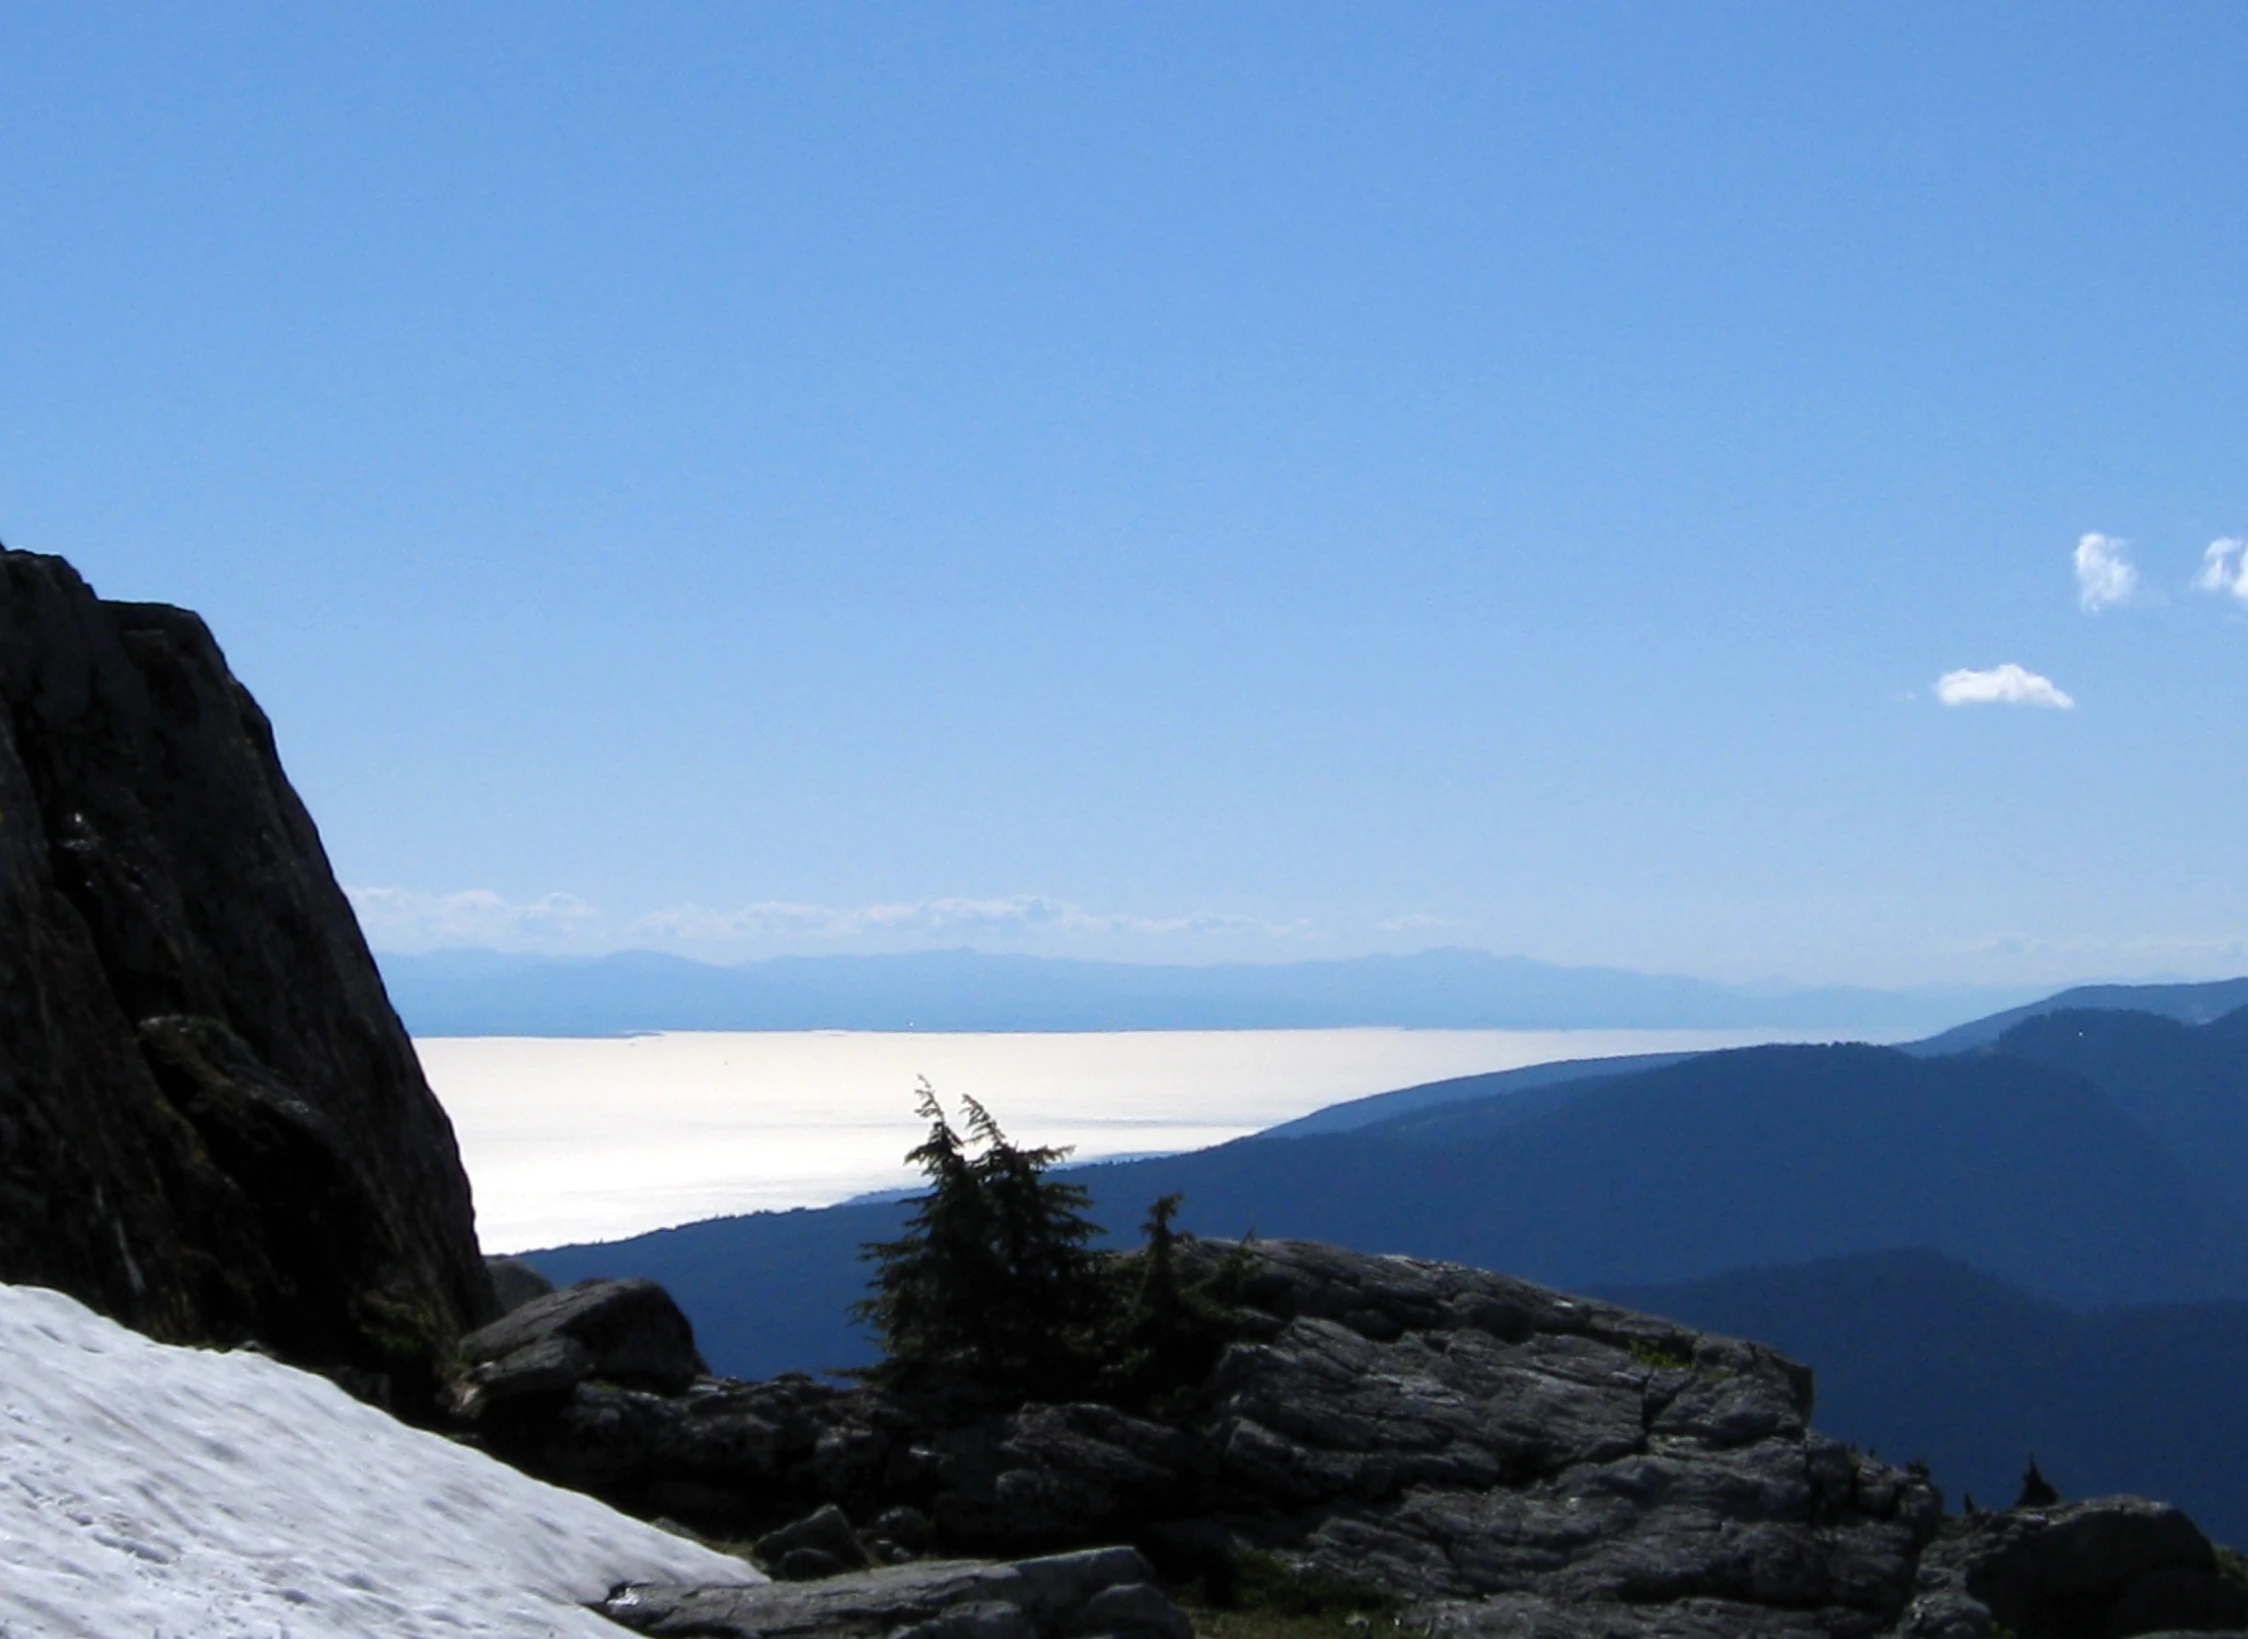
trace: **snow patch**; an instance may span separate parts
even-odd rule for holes
[[[164,1346],[119,1326],[57,1291],[0,1285],[0,1638],[269,1639],[437,1639],[616,1639],[621,1630],[586,1606],[620,1582],[752,1583],[765,1579],[745,1562],[697,1546],[358,1403],[326,1380],[255,1355]]]

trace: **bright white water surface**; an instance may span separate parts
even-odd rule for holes
[[[1359,1096],[1444,1078],[1572,1058],[1716,1048],[1772,1039],[1832,1039],[1821,1032],[1412,1030],[1368,1029],[1035,1034],[799,1033],[685,1033],[622,1038],[426,1038],[415,1043],[431,1084],[451,1116],[474,1188],[482,1244],[495,1252],[618,1238],[720,1215],[821,1204],[917,1182],[901,1160],[926,1130],[915,1115],[915,1079],[925,1074],[943,1095],[971,1094],[986,1104],[1016,1143],[1068,1145],[1084,1160],[1205,1148]]]

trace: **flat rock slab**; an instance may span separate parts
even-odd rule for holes
[[[630,1586],[613,1593],[600,1607],[610,1618],[641,1633],[716,1639],[871,1639],[877,1635],[914,1635],[918,1639],[1061,1639],[1065,1636],[1113,1634],[1123,1639],[1192,1639],[1191,1625],[1156,1586],[1153,1568],[1131,1547],[1114,1547],[1013,1562],[969,1560],[932,1561],[855,1573],[814,1582],[715,1587]]]
[[[1615,1601],[1559,1602],[1527,1594],[1496,1596],[1485,1601],[1424,1607],[1413,1613],[1413,1624],[1437,1639],[1828,1639],[1837,1632],[1871,1631],[1864,1615],[1844,1610],[1787,1611],[1719,1599],[1699,1598],[1636,1606]]]

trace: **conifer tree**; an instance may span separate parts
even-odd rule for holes
[[[864,1247],[862,1257],[879,1263],[872,1296],[856,1305],[853,1312],[873,1327],[885,1346],[885,1374],[899,1383],[941,1367],[972,1370],[977,1363],[977,1312],[1000,1281],[991,1246],[988,1206],[961,1138],[950,1125],[931,1085],[921,1080],[918,1112],[931,1123],[929,1134],[905,1159],[919,1167],[931,1186],[916,1202],[901,1238]]]
[[[1015,1146],[980,1102],[963,1096],[966,1136],[954,1128],[933,1088],[923,1079],[918,1107],[929,1133],[907,1157],[928,1180],[899,1238],[862,1247],[861,1257],[877,1265],[869,1296],[853,1309],[880,1337],[885,1359],[864,1375],[894,1390],[962,1395],[981,1404],[1097,1398],[1150,1411],[1177,1404],[1201,1382],[1227,1342],[1240,1333],[1236,1294],[1251,1265],[1246,1245],[1234,1247],[1193,1279],[1182,1278],[1174,1219],[1182,1197],[1167,1195],[1149,1208],[1143,1248],[1124,1256],[1093,1248],[1102,1231],[1084,1215],[1091,1199],[1083,1187],[1050,1175],[1067,1149]]]
[[[1098,1369],[1103,1320],[1112,1308],[1106,1264],[1088,1245],[1101,1231],[1083,1215],[1090,1199],[1082,1187],[1046,1176],[1067,1149],[1014,1146],[980,1102],[964,1097],[967,1139],[954,1130],[934,1089],[923,1079],[918,1112],[931,1123],[928,1136],[908,1155],[929,1181],[898,1240],[866,1246],[861,1255],[877,1264],[873,1294],[854,1309],[881,1337],[886,1357],[872,1375],[894,1388],[966,1388],[1003,1401],[1067,1397],[1085,1388]]]
[[[2061,1502],[2060,1493],[2041,1472],[2035,1456],[2031,1454],[2015,1505],[2017,1509],[2051,1507]]]
[[[1123,1262],[1127,1271],[1136,1266],[1138,1279],[1120,1318],[1118,1343],[1106,1379],[1115,1400],[1135,1408],[1162,1413],[1200,1385],[1226,1344],[1240,1334],[1239,1289],[1251,1266],[1246,1242],[1231,1248],[1191,1279],[1182,1279],[1178,1249],[1184,1237],[1172,1225],[1184,1196],[1174,1193],[1155,1200],[1143,1225],[1143,1246]]]

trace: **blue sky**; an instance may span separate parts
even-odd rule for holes
[[[2215,543],[2248,535],[2247,11],[2235,6],[3,6],[0,24],[0,540],[70,557],[104,593],[200,608],[258,697],[380,946],[655,947],[719,956],[960,944],[1154,960],[1285,959],[1445,944],[1733,978],[2017,981],[2248,969],[2248,892],[2239,861],[2248,586]]]

